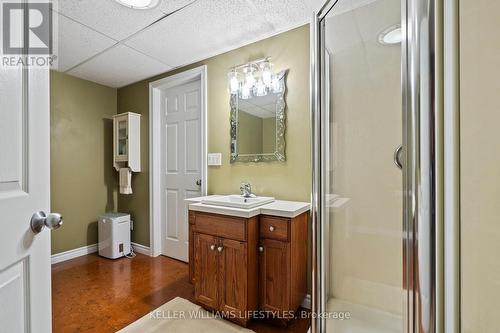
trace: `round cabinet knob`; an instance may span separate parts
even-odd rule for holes
[[[220,246],[217,248],[218,252],[222,252],[223,250],[223,246]]]
[[[258,251],[260,252],[264,252],[264,250],[263,246],[259,246]]]
[[[57,213],[52,213],[47,215],[42,211],[33,214],[30,223],[31,230],[36,234],[40,233],[45,227],[51,230],[57,229],[61,227],[64,221],[62,215]]]
[[[213,252],[215,249],[215,245],[211,245],[210,248]]]
[[[270,232],[274,232],[275,231],[275,227],[271,225],[269,228]]]

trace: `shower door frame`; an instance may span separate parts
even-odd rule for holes
[[[401,0],[402,18],[401,22],[402,30],[402,79],[403,157],[402,180],[403,204],[402,218],[403,276],[407,278],[403,283],[404,288],[403,313],[404,333],[431,333],[444,331],[444,164],[444,144],[443,41],[443,6],[440,0]],[[325,49],[322,21],[339,0],[327,0],[313,15],[311,26],[311,87],[312,175],[311,211],[312,225],[312,310],[314,314],[326,312],[326,258],[323,239],[327,226],[326,201],[326,187],[322,182],[326,178],[327,134],[325,103],[323,75]],[[326,320],[319,315],[312,318],[312,332],[326,332]]]

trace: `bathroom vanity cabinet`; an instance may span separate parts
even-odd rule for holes
[[[307,288],[307,270],[308,211],[291,218],[261,214],[250,217],[232,216],[189,210],[189,268],[190,278],[195,288],[195,298],[198,303],[206,308],[221,311],[231,320],[246,326],[254,311],[259,310],[269,311],[268,315],[288,320],[286,315],[300,306],[306,294]]]
[[[278,314],[285,319],[292,319],[285,317],[292,311],[296,311],[304,299],[307,289],[307,253],[308,231],[308,213],[304,213],[292,219],[264,215],[260,216],[259,275],[259,287],[260,293],[259,301],[260,309]]]
[[[246,219],[199,212],[189,212],[190,246],[190,266],[191,278],[195,287],[195,298],[198,303],[209,309],[221,311],[233,320],[245,326],[250,318],[249,312],[257,310],[258,304],[257,286],[258,282],[258,256],[257,252],[258,240],[258,218],[254,217]]]

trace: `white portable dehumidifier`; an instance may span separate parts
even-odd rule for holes
[[[99,255],[107,258],[114,259],[129,255],[131,252],[131,219],[129,214],[117,213],[106,213],[99,218],[98,227],[98,237],[99,241],[98,246],[98,251]]]

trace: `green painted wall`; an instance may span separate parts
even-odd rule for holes
[[[276,151],[276,117],[269,118],[264,118],[262,121],[262,153],[272,153]]]
[[[97,243],[97,219],[103,212],[115,210],[117,205],[117,174],[112,165],[112,117],[117,112],[117,90],[60,73],[50,71],[51,125],[51,210],[63,214],[64,224],[60,229],[52,231],[52,250],[53,254]]]
[[[238,154],[264,154],[274,153],[276,150],[276,117],[266,118],[262,118],[255,116],[240,110],[238,112],[238,133],[237,138],[238,144]]]
[[[262,118],[252,115],[246,112],[240,110],[238,113],[238,127],[237,142],[238,140],[237,148],[239,154],[254,154],[262,152],[262,148],[263,142],[262,143],[263,135],[262,133],[263,129],[263,123]]]
[[[149,246],[149,129],[149,82],[205,64],[208,70],[208,152],[221,152],[223,156],[223,166],[208,169],[208,194],[227,194],[238,193],[240,181],[250,181],[255,192],[260,195],[271,195],[284,200],[292,200],[309,201],[311,180],[310,145],[309,80],[309,29],[307,25],[276,36],[257,42],[162,75],[127,86],[118,90],[118,113],[127,112],[134,112],[142,114],[141,133],[141,142],[142,172],[133,176],[133,195],[118,195],[118,211],[130,212],[135,220],[132,241]],[[268,163],[242,163],[230,164],[230,116],[229,95],[227,91],[227,71],[232,66],[260,58],[266,56],[271,56],[276,70],[289,69],[287,80],[287,114],[286,147],[287,161],[283,163],[278,162]]]

